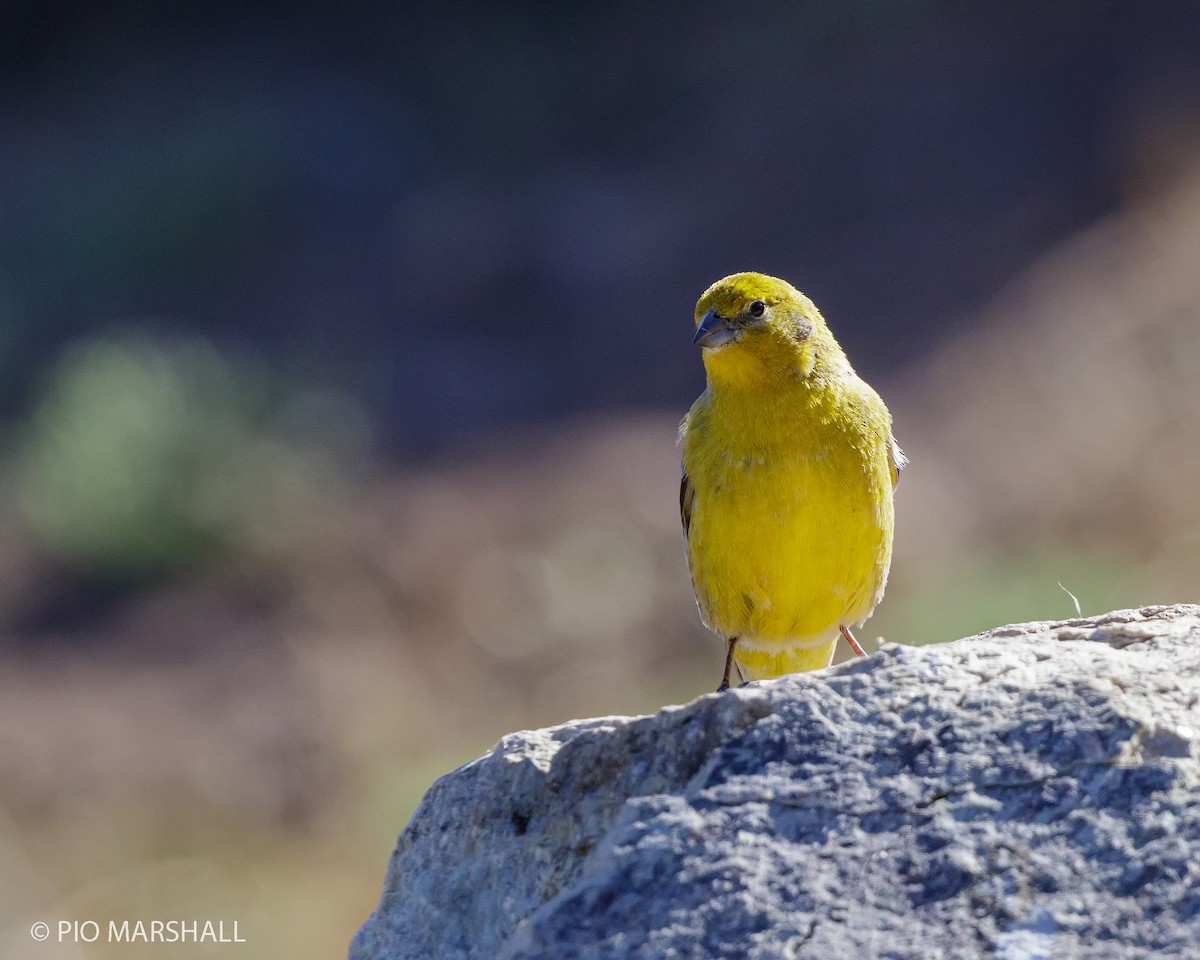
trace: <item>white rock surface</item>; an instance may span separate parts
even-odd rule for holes
[[[888,647],[871,657],[825,671],[756,684],[642,718],[589,720],[506,737],[492,752],[437,781],[397,842],[379,906],[354,939],[350,960],[485,958],[922,958],[1065,958],[1200,957],[1200,606],[1174,606],[1115,612],[1099,618],[1008,626],[940,647]]]

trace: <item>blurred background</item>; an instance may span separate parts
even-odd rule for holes
[[[790,278],[820,304],[859,371],[886,396],[911,463],[898,490],[898,548],[887,598],[862,638],[932,643],[1015,620],[1073,616],[1146,603],[1197,600],[1200,540],[1200,12],[1192,2],[947,4],[933,0],[691,5],[685,16],[642,5],[309,3],[168,4],[8,0],[0,11],[0,956],[81,958],[162,956],[163,946],[32,943],[33,920],[190,918],[237,920],[248,951],[263,959],[337,957],[375,903],[393,840],[430,782],[514,730],[600,714],[648,712],[714,688],[722,654],[695,616],[678,530],[676,425],[704,381],[691,336],[691,306],[711,280],[751,268]],[[171,953],[212,957],[232,947],[207,945]]]

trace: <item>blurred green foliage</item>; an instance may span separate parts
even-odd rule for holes
[[[308,491],[339,483],[354,458],[364,453],[370,440],[361,411],[343,397],[294,391],[249,365],[227,361],[202,339],[156,340],[144,333],[133,332],[73,345],[62,358],[16,444],[14,483],[24,517],[48,550],[83,575],[129,584],[158,580],[231,549],[260,553],[287,522],[287,513]]]
[[[950,641],[1004,624],[1040,620],[1065,620],[1078,615],[1093,616],[1118,608],[1138,607],[1155,602],[1173,602],[1170,596],[1156,596],[1151,586],[1122,558],[1070,547],[1057,540],[1040,545],[1028,545],[1013,553],[983,550],[957,558],[953,564],[919,572],[919,577],[907,582],[903,569],[893,580],[886,598],[864,630],[871,636],[881,636],[887,641],[915,645]]]

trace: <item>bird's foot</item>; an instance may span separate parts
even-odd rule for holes
[[[839,624],[839,629],[842,635],[856,655],[863,657],[867,656],[865,651],[854,636],[850,629],[844,625]]]
[[[734,636],[727,640],[727,649],[722,680],[717,689],[718,694],[730,688],[729,687],[730,674],[733,664],[733,660],[734,650],[738,641],[738,637]]]

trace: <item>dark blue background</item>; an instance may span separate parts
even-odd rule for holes
[[[484,428],[600,407],[662,405],[683,409],[702,379],[689,339],[690,307],[706,284],[731,271],[757,268],[791,278],[821,305],[858,366],[874,380],[922,352],[1046,246],[1115,205],[1131,180],[1129,145],[1162,116],[1189,115],[1200,99],[1200,9],[1190,3],[911,3],[693,4],[670,13],[641,4],[234,4],[7,2],[0,17],[0,404],[11,415],[22,410],[40,371],[70,338],[129,321],[198,330],[222,348],[353,392],[372,410],[383,449],[405,454],[440,448]]]

